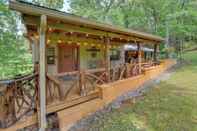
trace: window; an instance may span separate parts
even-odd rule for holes
[[[53,47],[48,47],[47,50],[47,64],[55,64],[55,48]]]
[[[120,50],[116,49],[111,49],[110,52],[110,59],[111,61],[115,60],[119,60],[120,58]]]

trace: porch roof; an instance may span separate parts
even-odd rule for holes
[[[9,5],[11,9],[21,12],[23,16],[27,16],[26,15],[30,16],[34,16],[39,17],[37,16],[45,15],[50,19],[63,21],[64,23],[71,24],[80,28],[90,29],[95,32],[95,31],[99,31],[105,38],[105,36],[110,37],[110,34],[114,35],[112,36],[117,36],[122,39],[126,39],[127,37],[127,42],[134,41],[138,41],[143,43],[145,40],[146,44],[148,42],[159,43],[165,40],[163,38],[158,36],[132,30],[119,27],[104,23],[94,22],[96,21],[91,21],[85,18],[84,18],[74,15],[56,10],[49,8],[37,5],[19,0],[10,0],[10,1]],[[67,26],[70,27],[72,27],[71,26]],[[90,30],[86,31],[88,32]],[[123,36],[122,38],[120,37]]]

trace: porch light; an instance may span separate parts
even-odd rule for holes
[[[58,43],[62,43],[62,40],[58,40]]]
[[[66,43],[70,44],[73,42],[69,41]]]
[[[87,46],[89,44],[86,42],[84,42],[84,46]]]
[[[35,38],[38,39],[39,39],[39,35],[35,35]]]
[[[51,28],[49,28],[49,32],[52,32],[54,30]]]
[[[47,41],[47,43],[48,45],[51,41],[49,38]]]

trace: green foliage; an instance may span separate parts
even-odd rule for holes
[[[167,31],[169,34],[169,40],[172,46],[178,48],[180,43],[184,41],[193,41],[197,42],[197,15],[196,10],[197,4],[196,0],[71,0],[70,3],[72,13],[86,17],[92,19],[103,22],[103,21],[108,23],[117,25],[142,31],[148,32],[166,37]]]
[[[20,20],[20,19],[15,12],[10,11],[8,8],[6,0],[0,0],[0,46],[0,73],[0,78],[12,77],[17,74],[22,73],[27,73],[32,70],[31,69],[30,67],[30,70],[18,68],[20,67],[27,64],[31,64],[31,56],[28,52],[28,43],[21,34],[21,30],[18,23]]]
[[[63,8],[64,0],[32,0],[32,3],[36,4],[50,8],[56,9],[60,9]]]

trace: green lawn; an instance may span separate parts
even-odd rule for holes
[[[197,131],[197,52],[191,52],[184,55],[188,62],[177,69],[171,76],[167,81],[163,81],[159,84],[155,85],[155,88],[150,89],[144,96],[139,98],[135,104],[132,104],[132,102],[127,102],[129,103],[123,105],[120,109],[115,109],[110,113],[106,113],[104,117],[97,120],[91,123],[90,130],[109,131]]]

